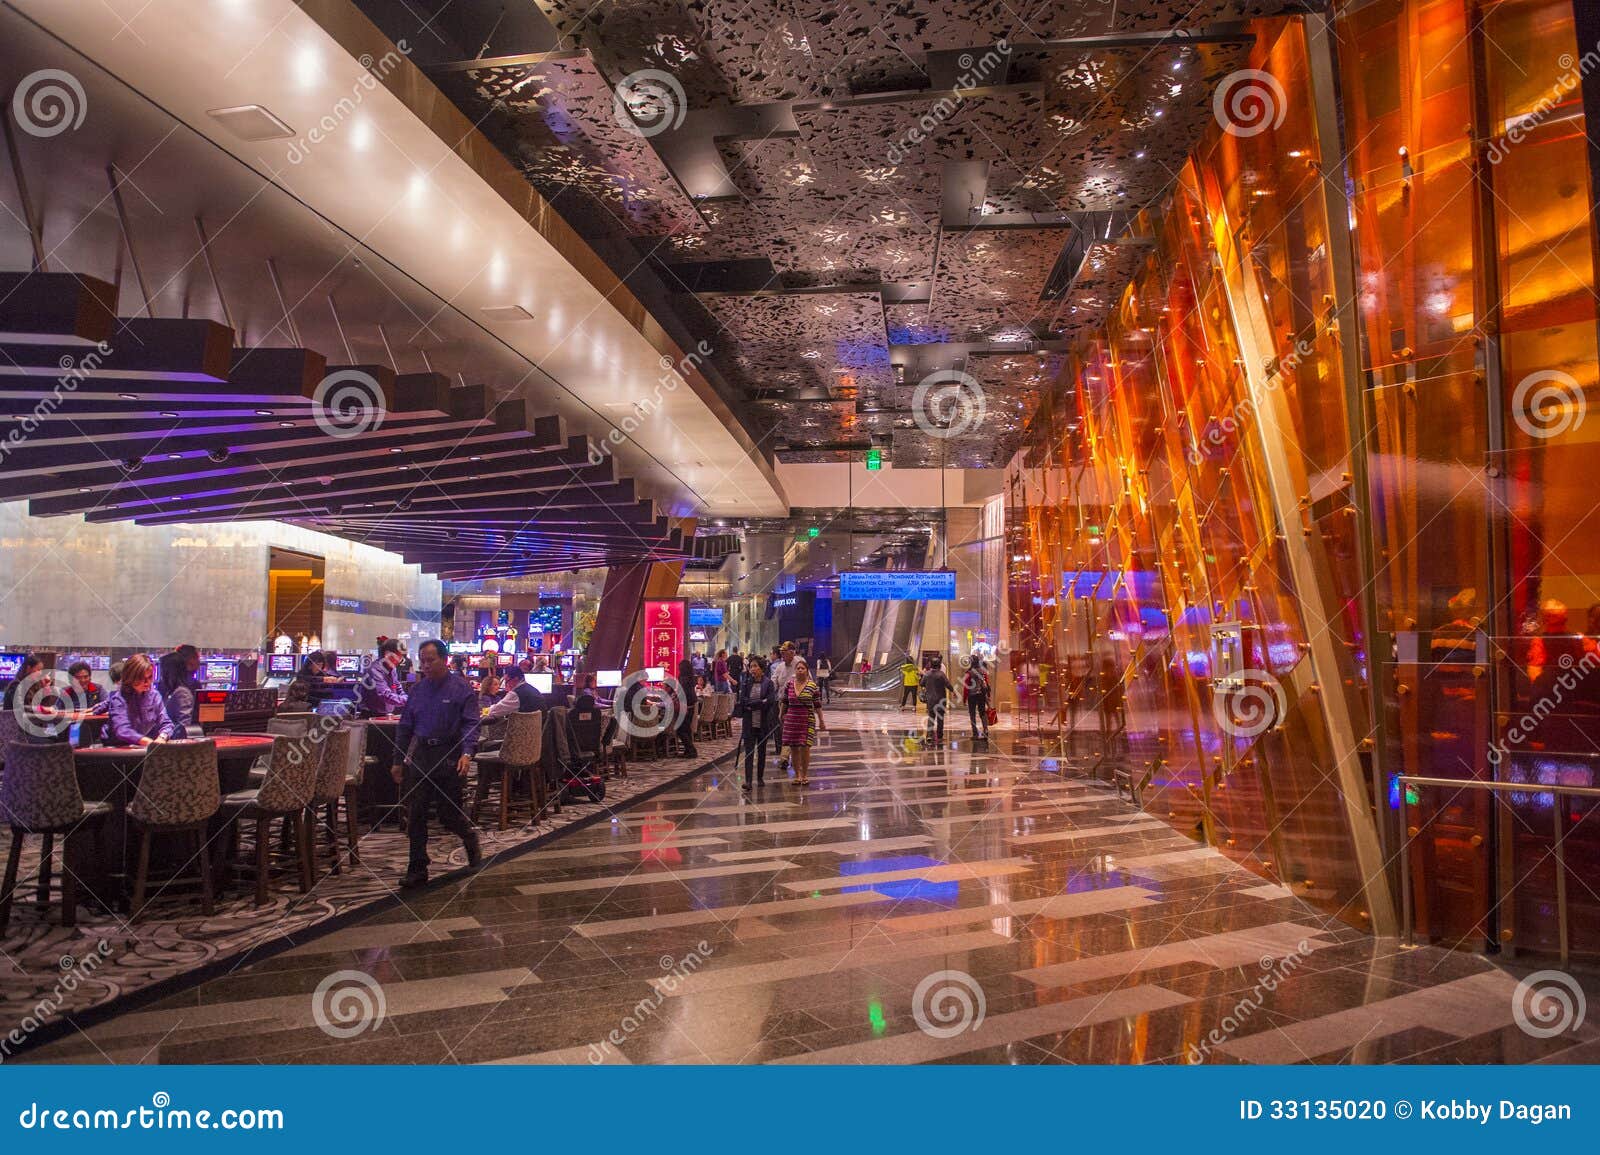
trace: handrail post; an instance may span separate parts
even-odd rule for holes
[[[1412,908],[1412,884],[1409,862],[1410,835],[1408,791],[1410,785],[1402,775],[1400,783],[1401,820],[1399,855],[1399,876],[1402,906],[1401,916],[1402,944],[1407,947],[1415,947]]]
[[[1569,962],[1569,930],[1567,896],[1566,865],[1564,846],[1564,818],[1561,794],[1552,794],[1554,821],[1554,855],[1556,867],[1556,889],[1560,959],[1563,967]]]

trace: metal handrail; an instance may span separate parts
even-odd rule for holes
[[[1409,785],[1427,787],[1473,789],[1497,793],[1523,792],[1600,798],[1600,787],[1444,778],[1400,774],[1397,779],[1401,792],[1402,816],[1405,808],[1405,788]],[[1554,806],[1552,810],[1554,825],[1553,851],[1556,862],[1556,893],[1560,960],[1566,965],[1570,952],[1563,819],[1562,807]],[[1407,947],[1415,946],[1413,919],[1412,883],[1409,868],[1409,851],[1410,837],[1407,832],[1400,842],[1400,865],[1403,941]]]

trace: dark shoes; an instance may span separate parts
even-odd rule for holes
[[[398,885],[403,890],[413,890],[428,886],[429,877],[426,871],[411,871],[405,874]]]
[[[468,839],[464,840],[468,867],[474,870],[481,868],[483,858],[480,839],[477,834],[473,833]]]

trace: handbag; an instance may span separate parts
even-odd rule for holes
[[[997,724],[998,720],[998,712],[996,708],[992,707],[988,707],[985,714],[986,720],[986,725],[991,727]]]

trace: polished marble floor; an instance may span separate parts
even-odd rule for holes
[[[775,771],[747,797],[725,768],[703,772],[597,825],[280,954],[61,1040],[24,1057],[57,1062],[820,1063],[1473,1062],[1600,1061],[1600,1031],[1591,1024],[1539,1038],[1516,1023],[1517,977],[1476,956],[1380,940],[1327,918],[1280,886],[1248,872],[1007,734],[974,749],[962,732],[942,751],[906,739],[909,713],[836,711],[805,791]]]

